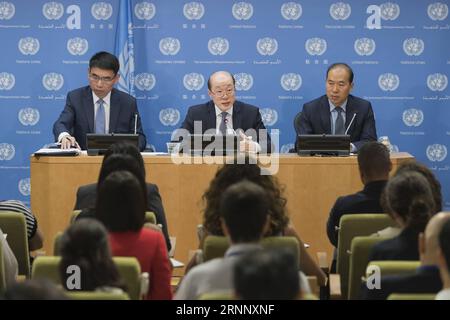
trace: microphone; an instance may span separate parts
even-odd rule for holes
[[[344,134],[347,135],[348,131],[350,128],[356,116],[356,113],[354,113],[352,118]]]
[[[136,111],[134,114],[134,134],[138,133],[137,132],[137,119],[138,115]]]

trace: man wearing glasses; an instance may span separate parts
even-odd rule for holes
[[[208,80],[208,95],[213,99],[206,103],[190,107],[181,128],[187,130],[192,134],[203,134],[206,130],[215,129],[217,134],[229,135],[230,134],[239,134],[241,141],[241,150],[257,152],[270,152],[270,138],[268,136],[258,108],[253,106],[236,100],[235,93],[235,79],[229,72],[223,71],[219,71],[212,74]],[[200,132],[196,131],[200,128]]]
[[[61,114],[53,126],[53,132],[56,140],[61,143],[61,148],[65,149],[75,147],[86,150],[86,133],[135,133],[139,134],[139,147],[142,152],[145,148],[146,144],[146,138],[143,131],[137,106],[136,99],[128,94],[118,90],[112,87],[119,81],[119,61],[115,56],[107,52],[98,52],[90,59],[88,73],[89,85],[72,91],[68,93],[65,107]]]

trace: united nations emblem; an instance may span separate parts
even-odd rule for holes
[[[161,39],[159,43],[159,48],[160,50],[163,55],[176,55],[179,51],[181,47],[180,41],[176,38],[171,37],[168,37]]]
[[[52,1],[53,2],[48,2],[44,4],[42,8],[42,12],[46,19],[51,20],[58,20],[63,16],[64,12],[64,7],[61,3]]]
[[[424,42],[422,39],[416,38],[409,38],[404,40],[403,45],[403,49],[405,53],[409,56],[418,56],[422,54],[424,50]]]
[[[437,2],[429,5],[428,4],[427,12],[430,19],[434,21],[441,21],[447,18],[448,14],[448,8],[447,4],[439,2]]]
[[[264,37],[266,38],[262,38],[257,41],[257,50],[261,55],[266,56],[266,55],[270,56],[276,53],[278,49],[278,43],[276,39],[274,38]]]
[[[232,13],[235,19],[240,20],[248,20],[252,17],[253,13],[253,7],[251,3],[245,2],[237,2],[239,3],[235,3],[232,7]]]
[[[264,109],[260,109],[260,111],[261,117],[266,127],[267,126],[272,126],[277,122],[278,118],[278,114],[276,110],[269,108],[262,108]]]
[[[190,3],[186,3],[183,7],[183,13],[185,17],[189,20],[198,20],[202,18],[205,12],[205,9],[203,4],[199,2],[188,2]]]
[[[0,160],[10,160],[14,158],[15,154],[15,149],[14,145],[6,143],[0,143]]]
[[[211,38],[208,42],[208,48],[209,52],[213,55],[224,55],[228,52],[229,48],[229,42],[226,38],[218,37],[214,37],[216,38]]]
[[[253,85],[253,78],[251,74],[247,73],[236,73],[238,74],[234,74],[235,84],[235,86],[237,91],[247,91],[251,89]]]
[[[37,124],[40,118],[40,114],[38,110],[39,109],[32,108],[28,107],[30,108],[24,108],[20,110],[18,114],[18,118],[21,124],[25,126],[33,126]]]
[[[53,72],[44,74],[42,79],[42,83],[45,88],[50,91],[56,91],[61,89],[64,83],[64,79],[62,74],[61,74]]]
[[[397,19],[400,13],[400,8],[398,4],[390,2],[388,2],[380,5],[381,14],[381,18],[384,20],[393,20]]]
[[[374,40],[370,38],[360,38],[354,41],[354,49],[357,54],[361,56],[369,56],[373,54],[376,48],[376,44]]]
[[[13,74],[12,73],[2,72],[0,74],[0,90],[10,90],[14,87],[15,83],[15,78]]]
[[[93,17],[97,20],[107,20],[112,16],[113,10],[112,5],[106,2],[97,2],[92,5],[91,9],[91,13]]]
[[[294,144],[290,143],[291,144],[286,144],[282,145],[281,150],[280,148],[280,153],[285,153],[283,154],[289,153],[289,151],[295,147]]]
[[[185,74],[183,78],[183,84],[186,89],[190,91],[198,91],[202,89],[205,81],[203,75],[198,73],[188,73],[190,74]]]
[[[302,13],[302,7],[299,3],[293,2],[288,2],[281,5],[281,13],[282,17],[286,20],[297,20],[301,17]]]
[[[0,2],[0,20],[8,20],[12,18],[14,16],[15,12],[15,8],[14,4],[10,2],[9,2],[4,1]]]
[[[24,196],[29,196],[31,193],[31,189],[30,178],[24,178],[19,181],[18,188],[20,193]]]
[[[408,109],[403,112],[402,119],[405,125],[409,127],[417,127],[421,125],[424,119],[424,116],[423,111],[415,108],[411,108],[409,109]]]
[[[302,79],[300,75],[301,74],[292,73],[287,73],[282,75],[280,81],[282,88],[286,91],[294,91],[298,90],[301,87],[302,83]]]
[[[134,83],[137,88],[142,91],[149,91],[153,89],[156,83],[156,79],[154,75],[149,73],[140,73],[135,76]]]
[[[171,108],[165,108],[160,111],[159,115],[159,119],[161,123],[165,126],[173,126],[177,125],[180,119],[180,113],[177,109]]]
[[[305,48],[309,55],[317,55],[319,56],[326,52],[327,47],[327,43],[326,40],[321,38],[315,37],[316,38],[311,38],[306,41],[305,44]]]
[[[448,84],[448,79],[446,75],[438,73],[434,73],[436,74],[430,74],[427,78],[427,85],[430,90],[435,91],[441,91],[445,90]]]
[[[156,8],[154,4],[146,1],[144,1],[136,4],[134,8],[134,12],[137,18],[141,20],[150,20],[155,16],[156,12]]]
[[[384,91],[395,91],[398,87],[400,83],[400,80],[398,75],[391,73],[384,73],[379,76],[378,80],[378,84],[380,88]]]
[[[342,2],[336,2],[338,3],[333,3],[330,7],[329,12],[331,16],[334,20],[344,20],[348,19],[351,14],[351,8],[350,4]]]
[[[88,47],[88,42],[86,39],[78,37],[74,37],[76,38],[72,38],[67,41],[67,49],[71,55],[79,55],[79,56],[83,55],[87,52],[89,45]]]
[[[27,37],[26,38],[22,38],[19,40],[18,47],[21,53],[25,55],[34,55],[38,52],[40,48],[40,44],[38,38]]]
[[[447,148],[445,145],[439,144],[432,144],[427,147],[426,152],[427,157],[430,161],[435,162],[439,162],[444,161],[447,155]]]

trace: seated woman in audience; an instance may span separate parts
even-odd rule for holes
[[[96,207],[96,216],[108,229],[111,248],[113,256],[127,256],[136,257],[140,263],[142,272],[148,272],[150,280],[149,292],[145,298],[149,299],[171,299],[172,295],[170,286],[171,274],[171,268],[166,246],[162,233],[148,228],[144,227],[145,211],[145,183],[140,182],[133,174],[127,171],[115,171],[106,177],[100,185],[98,189]]]
[[[389,180],[384,191],[382,204],[383,203],[386,211],[395,220],[402,230],[399,235],[395,237],[381,242],[375,245],[372,249],[369,257],[369,261],[380,260],[419,260],[418,241],[419,233],[424,231],[426,225],[431,216],[435,213],[435,204],[430,186],[427,180],[422,174],[411,171],[406,171],[396,175]]]
[[[279,185],[277,178],[269,174],[262,174],[262,169],[256,164],[251,164],[250,158],[245,158],[245,164],[243,159],[239,159],[233,164],[227,164],[218,170],[209,187],[202,197],[206,205],[203,217],[203,233],[200,240],[200,249],[204,239],[207,235],[223,235],[220,222],[219,207],[221,196],[224,190],[231,185],[244,179],[246,179],[259,185],[267,191],[270,197],[270,227],[265,236],[295,236],[299,242],[300,252],[300,269],[307,275],[316,276],[318,280],[319,285],[325,285],[326,279],[324,272],[317,265],[307,252],[303,243],[290,221],[287,212],[286,204],[287,202]],[[195,262],[191,261],[187,269],[193,266]]]
[[[124,170],[131,171],[128,167],[132,165],[134,167],[132,173],[135,174],[138,179],[145,182],[146,173],[143,159],[138,149],[132,144],[123,142],[119,142],[110,146],[104,156],[99,176],[98,183],[91,184],[80,186],[77,191],[76,202],[73,210],[94,209],[98,186],[104,179],[108,175],[114,170]],[[170,251],[171,246],[166,218],[160,194],[157,185],[150,183],[146,183],[146,211],[154,212],[157,224],[161,225],[168,250]],[[114,164],[113,160],[108,162],[108,158],[116,154],[127,155],[132,158],[132,164],[127,165],[127,163]],[[85,216],[84,212],[80,217]]]
[[[0,245],[2,249],[3,256],[1,257],[4,261],[0,261],[3,265],[4,269],[4,277],[6,285],[7,286],[11,285],[15,283],[18,272],[18,263],[14,254],[9,246],[4,234],[0,228]]]
[[[63,287],[67,290],[94,291],[110,292],[119,294],[123,293],[124,286],[121,281],[117,268],[112,259],[108,236],[106,229],[100,222],[94,219],[86,218],[71,224],[61,237],[61,260],[59,269]],[[75,285],[72,280],[73,270],[69,269],[73,265],[79,266],[81,278],[79,287],[72,287],[71,284]]]

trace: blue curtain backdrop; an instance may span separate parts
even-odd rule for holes
[[[442,183],[446,208],[450,207],[449,137],[450,133],[450,90],[448,83],[450,72],[450,21],[448,0],[346,1],[321,0],[287,1],[278,0],[220,1],[214,0],[192,1],[185,0],[125,1],[114,0],[96,1],[72,1],[11,0],[0,2],[0,38],[2,46],[0,68],[0,198],[14,198],[29,202],[30,187],[29,154],[53,140],[52,125],[63,108],[67,92],[87,84],[88,59],[97,51],[106,50],[120,55],[123,64],[121,88],[132,90],[137,99],[148,143],[160,151],[165,151],[172,130],[180,126],[188,107],[208,99],[206,84],[209,73],[224,68],[236,75],[238,99],[260,107],[266,126],[280,130],[280,148],[283,153],[290,148],[294,140],[293,119],[304,103],[323,94],[326,68],[333,62],[344,61],[351,65],[355,72],[354,94],[370,100],[374,108],[379,136],[388,136],[396,150],[409,152],[432,169]]]

